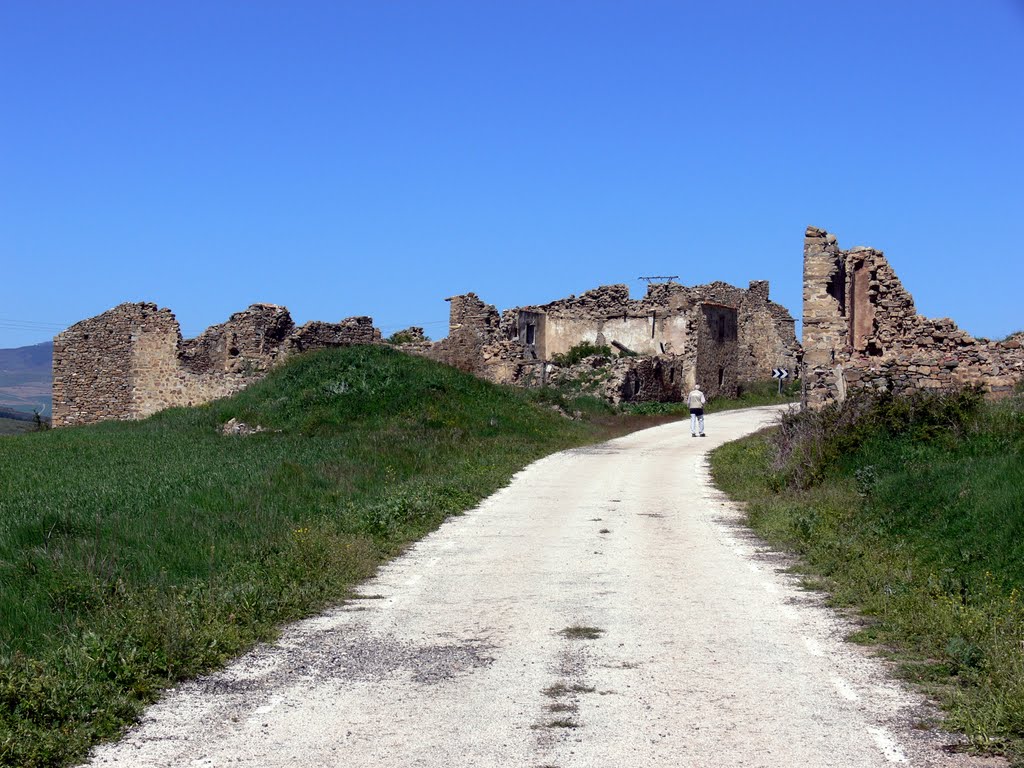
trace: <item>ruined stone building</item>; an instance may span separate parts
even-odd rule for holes
[[[811,226],[805,232],[803,303],[803,404],[815,408],[834,401],[843,401],[851,389],[866,387],[895,392],[919,389],[946,389],[961,385],[976,385],[995,396],[1008,393],[1024,378],[1024,353],[1019,336],[999,342],[973,338],[948,319],[929,320],[917,314],[912,300],[882,252],[864,246],[841,251],[834,235]]]
[[[451,297],[449,336],[426,348],[419,344],[419,352],[498,383],[537,385],[567,375],[552,362],[582,342],[615,348],[617,357],[606,362],[612,369],[604,394],[614,401],[651,400],[676,401],[698,381],[709,395],[735,395],[739,382],[768,379],[774,366],[795,370],[799,348],[794,331],[794,321],[786,309],[768,299],[768,282],[754,280],[746,290],[721,282],[691,288],[674,282],[651,284],[643,299],[631,299],[627,285],[605,286],[543,305],[518,307],[501,313],[472,293]]]
[[[335,324],[315,321],[296,328],[287,309],[273,304],[255,304],[195,338],[184,341],[174,314],[151,303],[126,303],[74,325],[53,339],[53,426],[67,426],[116,419],[140,419],[168,407],[195,405],[233,394],[265,376],[272,366],[292,355],[311,349],[380,342],[380,334],[369,317],[352,317]]]

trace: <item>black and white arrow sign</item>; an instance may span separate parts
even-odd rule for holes
[[[788,378],[789,376],[788,370],[783,368],[773,368],[772,371],[772,377],[781,380]]]

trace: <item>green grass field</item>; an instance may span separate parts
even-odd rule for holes
[[[966,732],[975,748],[1007,754],[1020,766],[1024,760],[1024,398],[980,405],[970,394],[950,397],[893,402],[848,408],[848,414],[790,417],[783,430],[760,434],[719,448],[711,457],[715,480],[731,497],[746,501],[751,527],[767,540],[798,555],[812,582],[824,585],[837,605],[853,608],[865,619],[865,627],[851,639],[872,644],[899,661],[904,676],[924,686],[946,708],[949,727]]]
[[[0,417],[0,436],[9,435],[16,435],[31,431],[35,428],[34,422],[21,419],[15,419]]]
[[[327,351],[303,356],[237,396],[199,408],[169,410],[142,422],[103,424],[0,439],[0,741],[0,765],[57,766],[81,757],[91,743],[112,737],[169,683],[217,666],[255,642],[274,636],[274,627],[344,598],[352,587],[403,546],[504,485],[515,471],[542,455],[650,423],[641,419],[609,428],[567,419],[533,403],[526,393],[500,388],[429,361],[379,347]],[[217,427],[232,417],[269,430],[246,437],[222,437]]]

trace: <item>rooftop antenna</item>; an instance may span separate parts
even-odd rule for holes
[[[663,281],[671,282],[679,278],[678,274],[671,276],[641,276],[636,279],[641,280],[646,280],[648,284],[652,284],[656,281],[665,280]]]

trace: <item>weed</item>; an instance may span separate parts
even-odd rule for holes
[[[573,625],[560,631],[559,634],[568,639],[585,639],[589,640],[598,638],[604,633],[603,629],[589,626]]]
[[[857,608],[866,624],[848,638],[853,642],[883,646],[895,653],[902,674],[935,695],[946,709],[946,727],[962,730],[976,748],[1013,755],[1024,754],[1024,604],[1024,539],[1024,397],[984,404],[975,390],[938,394],[859,396],[819,412],[783,416],[780,427],[719,448],[710,458],[716,483],[734,498],[746,502],[749,525],[768,541],[801,555],[801,569],[812,583],[828,586],[833,605]]]
[[[579,362],[588,357],[597,356],[610,358],[613,354],[611,348],[606,345],[598,345],[585,341],[575,345],[564,353],[560,354],[555,354],[551,356],[551,361],[557,365],[564,367],[569,367]]]
[[[392,334],[384,340],[387,344],[395,346],[422,341],[430,341],[427,337],[418,337],[406,331],[399,331]]]
[[[557,702],[547,706],[547,710],[551,712],[575,712],[579,709],[577,705],[570,703]]]
[[[567,684],[561,681],[558,681],[542,691],[543,694],[552,698],[557,698],[574,693],[592,693],[597,689],[579,683]]]

